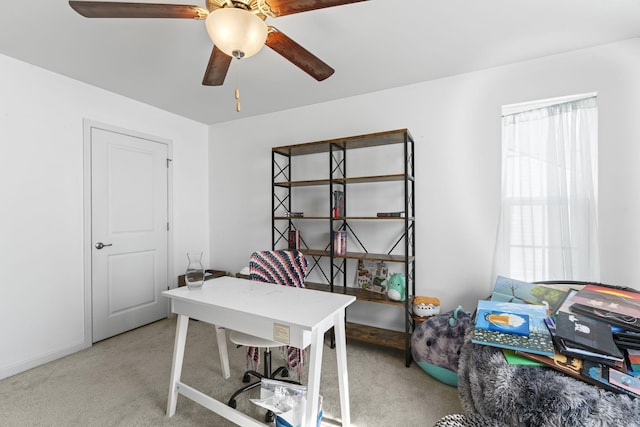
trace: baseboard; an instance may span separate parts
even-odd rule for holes
[[[0,380],[4,379],[28,370],[50,362],[88,348],[84,343],[82,343],[77,345],[70,347],[26,361],[7,367],[0,368]]]

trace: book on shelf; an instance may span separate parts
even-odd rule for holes
[[[498,301],[480,300],[477,305],[476,322],[473,332],[472,339],[474,343],[550,356],[555,354],[552,338],[544,320],[547,316],[547,308],[543,305],[514,303]],[[513,333],[516,326],[494,321],[493,330],[486,324],[492,321],[494,313],[503,313],[514,316],[528,317],[529,329],[529,336]]]
[[[376,216],[379,217],[403,217],[405,216],[405,212],[403,211],[398,211],[394,212],[377,212]]]
[[[568,313],[561,311],[557,313],[556,331],[556,335],[566,347],[581,348],[596,354],[600,354],[620,361],[624,360],[623,354],[614,342],[613,336],[610,325],[602,321],[575,313]]]
[[[333,191],[333,195],[332,214],[333,217],[345,217],[345,213],[344,192],[337,190]]]
[[[300,248],[301,237],[300,230],[289,230],[288,237],[288,249],[291,250],[299,250]]]
[[[347,231],[345,230],[333,231],[333,252],[334,256],[342,256],[346,255],[347,251]]]
[[[366,290],[378,293],[386,293],[386,288],[382,284],[388,277],[388,268],[385,262],[380,261],[358,260],[358,264],[356,274],[356,287]]]
[[[285,212],[284,215],[286,217],[293,217],[291,218],[298,217],[304,217],[304,212]]]

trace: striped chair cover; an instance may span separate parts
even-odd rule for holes
[[[265,282],[296,287],[304,287],[305,278],[307,267],[307,263],[302,253],[297,251],[275,250],[273,251],[262,251],[254,252],[250,258],[250,280]]]
[[[277,250],[272,251],[258,251],[251,254],[249,267],[250,271],[250,280],[304,288],[305,277],[307,270],[307,262],[303,254],[297,251]],[[301,350],[296,348],[287,346],[286,351],[289,368],[295,370],[300,377],[302,369],[302,363],[303,359]],[[258,348],[250,347],[247,354],[249,360],[253,362],[256,366],[259,364],[260,352]]]

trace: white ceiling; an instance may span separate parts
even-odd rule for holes
[[[206,124],[210,124],[337,99],[572,50],[640,36],[640,1],[632,0],[373,0],[266,20],[333,67],[336,73],[322,83],[316,81],[270,49],[266,47],[253,57],[232,62],[224,86],[204,87],[201,83],[212,48],[203,21],[168,19],[87,19],[73,11],[66,0],[0,0],[0,53]],[[241,90],[242,112],[236,114],[233,94],[236,84]],[[149,0],[154,3],[171,3],[204,5],[204,1]]]

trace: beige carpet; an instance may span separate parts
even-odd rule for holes
[[[169,318],[98,343],[91,348],[0,381],[0,426],[228,426],[232,424],[182,396],[179,397],[176,416],[169,418],[165,415],[176,318]],[[441,383],[426,374],[414,363],[406,369],[402,352],[350,341],[347,348],[352,426],[433,426],[443,415],[461,412],[456,388]],[[222,378],[214,330],[211,325],[195,321],[190,321],[182,380],[186,383],[224,402],[234,390],[242,386],[241,377],[246,365],[243,348],[229,347],[232,377],[225,382]],[[335,352],[326,341],[323,353],[321,390],[324,400],[323,426],[341,425]],[[249,397],[258,397],[259,391],[254,389],[255,395],[238,397],[238,409],[263,421],[264,411],[249,401]],[[274,360],[280,360],[280,354],[274,351]]]

